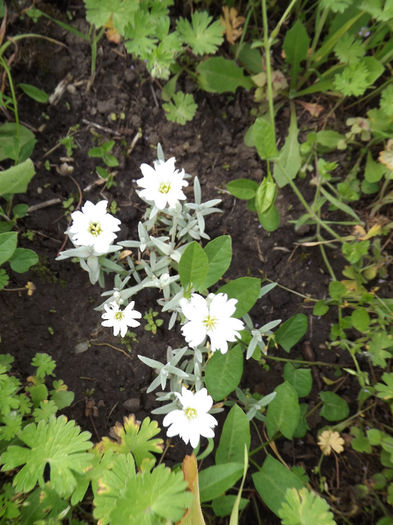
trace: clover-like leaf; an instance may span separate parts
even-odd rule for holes
[[[41,421],[37,424],[33,423],[26,426],[17,437],[28,447],[11,445],[1,457],[0,461],[3,465],[2,470],[7,471],[23,465],[20,471],[15,475],[13,483],[17,491],[30,492],[38,482],[41,488],[45,485],[44,478],[44,469],[48,463],[50,467],[50,480],[51,486],[60,496],[69,496],[77,485],[73,472],[82,473],[88,469],[92,460],[86,452],[92,445],[88,438],[92,435],[88,432],[80,432],[80,428],[72,421],[68,421],[64,415],[57,418],[53,417],[48,421]]]
[[[278,512],[278,516],[282,519],[282,525],[308,525],[312,523],[318,523],[318,525],[336,525],[327,503],[323,498],[305,488],[298,490],[294,488],[287,489],[284,501]]]
[[[119,454],[114,457],[111,469],[104,471],[99,481],[99,487],[94,499],[95,508],[93,516],[99,520],[100,525],[114,524],[131,525],[144,525],[160,523],[167,520],[176,522],[181,518],[187,507],[191,504],[192,494],[186,490],[187,484],[181,472],[172,472],[162,464],[151,472],[147,470],[136,474],[134,462],[131,454]]]
[[[122,424],[118,422],[113,428],[113,432],[117,440],[116,442],[105,436],[98,445],[100,451],[112,450],[119,453],[132,453],[139,469],[144,459],[155,459],[151,452],[157,453],[161,453],[163,440],[159,438],[152,439],[160,430],[156,421],[151,421],[148,417],[144,419],[141,425],[137,423],[133,414],[128,417],[125,417]]]

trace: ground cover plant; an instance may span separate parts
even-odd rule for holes
[[[0,402],[0,523],[277,523],[290,524],[373,523],[385,525],[393,522],[392,380],[391,191],[393,128],[391,62],[393,48],[390,2],[338,0],[334,1],[249,2],[87,1],[1,5],[0,56],[1,77],[0,188],[0,305],[1,311]]]

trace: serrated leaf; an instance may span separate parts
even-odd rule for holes
[[[393,109],[392,105],[393,95],[393,85],[391,84],[388,86],[382,91],[380,101],[380,108],[385,114],[386,115],[390,117],[393,117]]]
[[[224,423],[220,439],[215,458],[216,464],[223,464],[232,462],[241,463],[244,461],[244,445],[249,450],[251,438],[250,433],[250,423],[246,415],[240,407],[235,404],[229,412]]]
[[[237,344],[225,354],[216,351],[206,365],[205,376],[206,387],[215,401],[222,400],[233,391],[239,385],[243,371],[243,352],[240,344]]]
[[[248,77],[244,76],[243,70],[236,65],[234,61],[226,59],[222,57],[212,57],[200,63],[196,69],[199,75],[198,80],[200,87],[207,92],[220,93],[230,92],[234,93],[238,87],[243,87],[248,88],[252,87],[252,82]]]
[[[164,519],[171,521],[178,521],[183,515],[187,507],[191,504],[192,494],[186,490],[188,485],[184,480],[182,472],[171,473],[170,469],[161,464],[151,472],[147,469],[136,474],[133,458],[130,454],[119,454],[114,457],[111,467],[104,470],[99,480],[99,488],[95,495],[94,501],[95,507],[93,514],[99,521],[101,525],[113,524],[132,525],[146,525],[154,523],[159,523]]]
[[[37,368],[36,376],[41,379],[45,378],[45,376],[49,375],[53,375],[53,371],[56,366],[56,362],[46,353],[37,353],[32,360],[31,365]]]
[[[301,489],[304,485],[297,475],[292,472],[286,467],[272,456],[268,455],[264,462],[262,467],[259,472],[255,473],[252,477],[256,488],[260,496],[266,505],[277,515],[285,496],[287,489],[292,488]]]
[[[364,56],[365,52],[365,48],[363,43],[359,39],[355,39],[354,35],[346,33],[338,41],[334,47],[334,51],[336,55],[340,62],[346,64],[357,61]]]
[[[101,442],[98,444],[98,448],[102,451],[112,450],[118,453],[133,453],[138,469],[146,458],[155,459],[152,453],[160,454],[162,451],[162,446],[163,440],[159,438],[151,439],[160,432],[157,421],[152,421],[147,416],[143,421],[141,425],[137,423],[134,414],[123,418],[123,425],[117,423],[113,428],[113,432],[116,438],[116,442],[107,437],[102,438]]]
[[[91,458],[86,452],[92,445],[88,438],[92,435],[88,432],[80,432],[80,428],[72,421],[67,422],[65,415],[57,418],[52,417],[48,422],[42,420],[37,424],[33,423],[26,426],[18,436],[18,439],[27,445],[28,447],[11,445],[1,457],[2,471],[10,470],[23,465],[12,481],[17,491],[30,492],[38,482],[40,487],[45,487],[44,472],[47,463],[50,467],[49,478],[52,487],[60,496],[70,496],[77,483],[73,471],[83,473],[91,464]]]
[[[123,36],[125,27],[128,23],[132,22],[134,13],[140,8],[138,0],[84,0],[86,11],[86,19],[97,28],[104,27],[107,21],[112,18],[113,25]]]
[[[313,492],[304,487],[299,490],[295,488],[287,489],[284,500],[278,511],[278,515],[282,521],[282,525],[310,525],[314,523],[320,525],[336,525],[332,513],[327,502],[322,498]]]
[[[193,95],[188,93],[186,94],[181,91],[179,91],[172,96],[172,101],[163,104],[163,107],[166,113],[166,117],[169,121],[179,123],[177,124],[183,125],[187,123],[185,122],[191,121],[194,117],[198,106],[195,102]]]
[[[298,399],[298,395],[294,387],[286,381],[275,388],[276,395],[268,406],[266,417],[266,425],[269,437],[272,438],[279,431],[288,439],[292,439],[300,417],[300,409]]]
[[[205,11],[196,11],[192,14],[191,22],[183,18],[179,18],[177,25],[177,31],[184,42],[191,47],[194,53],[198,55],[209,54],[214,54],[222,42],[224,29],[219,21],[212,22],[213,18]]]
[[[8,285],[9,281],[9,277],[5,270],[4,269],[0,269],[0,290],[1,290],[6,286]]]

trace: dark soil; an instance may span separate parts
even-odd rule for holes
[[[325,298],[329,279],[317,248],[301,248],[297,243],[301,237],[288,222],[303,213],[295,197],[286,189],[280,192],[278,200],[282,226],[271,235],[262,229],[255,214],[247,210],[245,203],[235,199],[225,191],[225,185],[232,179],[243,177],[261,181],[263,166],[255,151],[244,145],[244,134],[253,120],[249,112],[254,106],[252,94],[239,90],[235,96],[216,96],[196,91],[192,84],[185,86],[193,91],[199,105],[195,119],[184,127],[168,122],[161,107],[159,87],[150,79],[143,64],[134,63],[122,48],[103,40],[99,44],[97,70],[94,82],[87,92],[90,69],[90,49],[81,40],[43,19],[36,25],[26,18],[22,30],[48,35],[64,43],[66,47],[31,38],[20,45],[13,67],[14,82],[29,82],[51,93],[61,81],[67,78],[67,87],[57,104],[40,105],[22,94],[19,99],[21,121],[36,132],[37,142],[33,157],[37,172],[21,201],[39,207],[18,224],[20,245],[36,250],[41,263],[26,274],[12,274],[8,288],[23,288],[28,280],[37,287],[32,297],[22,292],[0,292],[1,351],[15,356],[15,372],[23,379],[32,373],[31,361],[36,352],[48,352],[57,363],[56,373],[75,394],[75,401],[65,414],[91,433],[96,441],[108,434],[112,426],[132,412],[141,421],[157,406],[154,394],[146,395],[146,389],[152,379],[152,371],[137,358],[138,353],[164,361],[167,345],[183,344],[179,329],[168,331],[165,322],[155,337],[141,326],[135,330],[136,338],[128,348],[101,325],[101,314],[93,309],[101,302],[99,286],[91,286],[87,274],[70,261],[55,261],[58,251],[70,246],[65,237],[68,221],[63,204],[72,196],[75,207],[86,201],[115,200],[118,207],[116,215],[122,222],[121,239],[136,239],[137,225],[145,206],[135,193],[135,180],[141,176],[139,167],[142,162],[151,163],[156,157],[155,146],[160,142],[167,157],[176,156],[176,166],[201,180],[203,200],[220,197],[223,214],[212,215],[207,222],[207,231],[211,238],[225,233],[231,235],[234,255],[227,279],[248,275],[270,279],[295,292],[318,298]],[[325,345],[330,329],[329,319],[312,317],[312,304],[299,295],[277,287],[254,306],[250,316],[260,325],[276,318],[285,320],[299,311],[309,315],[309,332],[291,353],[291,357],[312,359],[349,365],[349,358],[327,350]],[[336,480],[335,460],[323,462],[328,485],[336,488],[336,506],[347,513],[357,507],[353,485],[364,481],[366,475],[357,455],[349,450]],[[116,140],[115,154],[120,162],[115,179],[117,185],[108,190],[96,185],[95,167],[101,162],[86,155],[98,133],[104,140]],[[317,416],[308,421],[311,429],[304,440],[282,441],[280,453],[290,465],[304,464],[310,474],[320,454],[315,439],[317,429],[325,423]],[[269,367],[257,366],[251,361],[246,364],[242,386],[267,395],[282,381],[282,365],[268,360]],[[319,386],[323,386],[322,375],[334,378],[334,368],[314,369],[314,388],[307,401],[311,407],[318,402]],[[64,160],[65,150],[58,142],[76,125],[75,142],[78,146],[70,159]],[[166,460],[170,464],[179,460],[190,450],[177,439],[173,439]],[[87,29],[79,1],[66,6],[80,30]],[[155,305],[156,294],[151,292],[137,295],[137,308],[142,312]],[[338,392],[350,402],[356,400],[356,384],[346,380]],[[265,524],[277,522],[254,493],[254,499]],[[252,503],[243,519],[244,524],[256,523],[255,507]],[[288,124],[288,108],[280,112],[281,133],[284,138]],[[40,5],[58,19],[65,19],[65,13],[50,6]],[[124,156],[140,128],[143,134],[129,154]],[[71,176],[61,174],[64,161],[74,168]],[[78,354],[79,345],[86,342],[90,344],[87,351]],[[339,255],[330,257],[337,268],[342,265]],[[263,436],[263,424],[256,422]],[[304,125],[318,126],[316,120]],[[274,355],[289,356],[275,350]],[[261,464],[264,455],[255,459]]]

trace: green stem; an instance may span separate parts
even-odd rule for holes
[[[281,358],[282,357],[272,356],[267,354],[262,358],[267,358],[271,360],[282,362],[286,362],[302,364],[312,366],[323,366],[339,368],[341,369],[344,365],[338,364],[319,361],[309,361],[297,359]]]
[[[297,0],[292,0],[286,9],[284,13],[279,21],[276,26],[271,33],[270,38],[270,44],[273,44],[273,40],[275,39],[278,34],[282,24],[284,23],[290,12],[293,8],[297,2]]]
[[[266,5],[266,0],[262,0],[262,16],[263,20],[264,40],[265,57],[266,65],[267,93],[268,101],[269,115],[274,135],[274,143],[276,143],[275,125],[274,108],[273,100],[272,79],[271,65],[270,48],[270,40],[268,34],[267,12]]]

